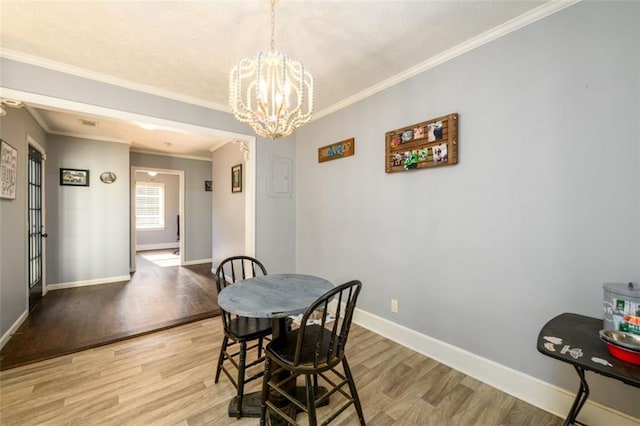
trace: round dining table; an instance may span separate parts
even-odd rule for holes
[[[286,320],[288,316],[302,313],[319,297],[334,287],[332,283],[326,279],[310,275],[296,274],[276,274],[255,277],[239,281],[223,289],[218,296],[218,305],[227,312],[246,317],[261,318],[274,318],[273,338],[279,337],[286,328]]]
[[[246,317],[273,318],[272,339],[287,335],[287,317],[302,313],[318,298],[335,286],[326,279],[310,275],[296,274],[275,274],[255,277],[238,281],[224,288],[218,295],[218,305],[227,312]],[[261,392],[244,395],[241,411],[242,417],[259,417]],[[237,409],[234,398],[229,404],[229,417],[236,417]],[[282,380],[281,376],[277,380]]]

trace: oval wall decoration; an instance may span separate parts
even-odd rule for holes
[[[116,181],[117,177],[116,177],[115,173],[111,172],[105,172],[100,175],[100,179],[103,183],[108,184],[110,184]]]

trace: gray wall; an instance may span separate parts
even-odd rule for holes
[[[172,244],[177,248],[179,243],[177,238],[178,228],[176,217],[179,213],[179,176],[177,175],[158,173],[155,177],[150,176],[145,172],[138,172],[136,175],[136,181],[145,182],[152,182],[164,184],[164,199],[165,225],[164,229],[140,230],[136,231],[136,240],[137,247],[148,245],[165,245]]]
[[[293,182],[295,169],[293,165],[296,144],[294,137],[275,140],[258,140],[256,150],[256,160],[257,166],[255,192],[256,218],[256,232],[255,255],[265,266],[270,274],[291,272],[295,270],[295,236],[293,231],[295,224],[295,189],[292,184],[290,195],[275,194],[270,188],[272,165],[274,161],[290,161],[292,165],[290,178]],[[242,154],[237,144],[228,144],[213,153],[213,193],[214,199],[213,266],[216,267],[220,261],[229,256],[245,253],[244,240],[244,208],[246,200],[246,178],[243,185],[243,192],[232,194],[230,188],[230,169],[233,165],[243,162],[243,180],[250,164],[244,163]]]
[[[245,176],[247,166],[244,162],[243,155],[239,145],[234,143],[228,143],[214,152],[212,165],[213,171],[213,240],[212,250],[213,267],[216,268],[222,260],[230,256],[247,254],[245,243],[245,199],[247,195]],[[231,168],[238,164],[243,164],[243,191],[239,193],[231,193]]]
[[[71,283],[79,281],[96,280],[129,275],[129,146],[124,144],[50,135],[47,153],[46,188],[47,206],[47,284]],[[90,173],[90,187],[65,186],[59,185],[59,168],[89,169]],[[107,171],[114,172],[118,178],[111,185],[100,182],[99,175]]]
[[[27,215],[26,208],[27,204],[26,193],[28,145],[27,135],[31,136],[38,144],[47,149],[47,137],[41,128],[25,109],[6,108],[7,115],[0,118],[0,138],[18,150],[17,188],[15,200],[0,199],[0,336],[4,335],[17,319],[28,309],[27,286],[27,253],[26,224]],[[49,166],[45,161],[45,168]]]
[[[275,140],[258,139],[257,146],[256,199],[256,255],[266,267],[269,274],[288,273],[295,270],[295,260],[296,254],[295,237],[296,209],[295,186],[292,182],[292,195],[288,197],[275,196],[269,189],[271,166],[274,160],[290,160],[293,164],[296,154],[297,145],[307,143],[298,137],[297,139],[293,137]],[[295,177],[295,165],[292,169],[291,182]]]
[[[211,161],[206,161],[147,154],[135,152],[131,152],[130,157],[131,165],[142,167],[184,171],[185,187],[184,227],[181,231],[181,238],[184,238],[184,261],[194,261],[211,259],[212,206],[211,192],[206,192],[204,188],[204,180],[211,180]]]
[[[602,317],[603,282],[640,281],[639,259],[640,227],[640,164],[639,103],[640,2],[582,2],[506,36],[300,129],[297,136],[297,221],[296,232],[297,272],[322,275],[337,283],[356,278],[364,282],[359,308],[522,372],[573,391],[577,385],[574,370],[535,351],[536,337],[543,323],[563,311]],[[459,165],[391,174],[384,173],[385,132],[454,112],[459,113]],[[591,375],[592,399],[640,417],[640,391],[613,380]],[[356,153],[353,157],[317,164],[317,147],[355,136]],[[391,298],[399,299],[399,314],[390,313]]]

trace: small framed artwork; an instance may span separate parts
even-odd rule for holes
[[[0,143],[0,198],[14,200],[16,197],[17,175],[17,150],[9,144],[3,140]]]
[[[232,193],[241,192],[242,192],[242,164],[238,164],[238,165],[232,167],[231,172]]]
[[[212,191],[212,181],[208,180],[205,180],[204,185],[205,191],[210,192]]]
[[[61,168],[60,171],[60,185],[79,186],[89,186],[89,171],[90,170]]]

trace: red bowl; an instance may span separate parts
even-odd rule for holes
[[[611,355],[626,362],[628,362],[636,365],[640,365],[640,352],[626,349],[622,347],[607,342],[607,346],[609,351]]]

